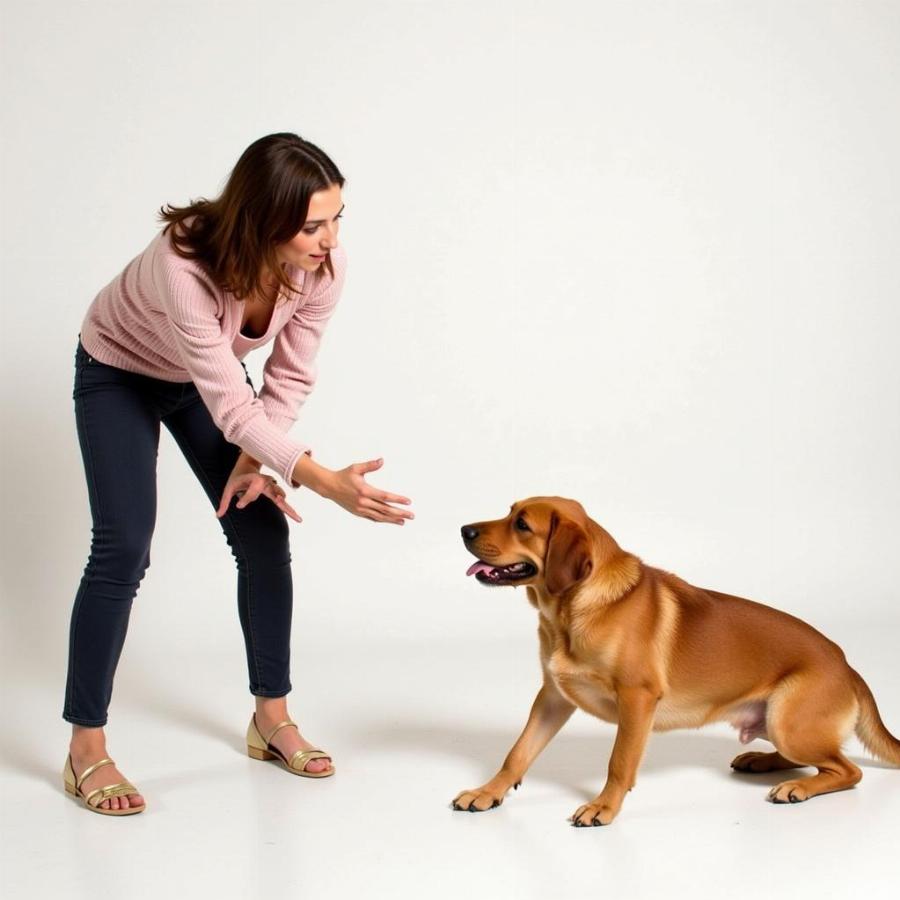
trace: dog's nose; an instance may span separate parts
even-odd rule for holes
[[[473,540],[478,537],[479,533],[477,529],[470,525],[466,525],[461,528],[461,533],[464,540],[468,541]]]

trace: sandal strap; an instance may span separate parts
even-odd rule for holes
[[[298,728],[295,722],[289,720],[285,720],[275,726],[275,727],[264,740],[267,745],[271,743],[272,739],[277,732],[283,728],[290,726]]]
[[[293,754],[288,764],[290,768],[301,771],[305,771],[306,764],[315,759],[322,759],[320,758],[330,759],[329,754],[317,749],[310,749],[306,750],[299,750]]]
[[[90,792],[85,798],[85,803],[96,808],[103,802],[114,797],[123,796],[130,794],[137,794],[138,792],[134,786],[127,782],[119,783],[98,788]],[[98,800],[94,801],[95,796]]]
[[[76,780],[76,790],[80,788],[82,783],[92,774],[101,767],[111,765],[115,765],[112,759],[108,758],[104,758],[99,761],[86,768]]]

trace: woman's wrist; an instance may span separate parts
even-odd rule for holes
[[[314,462],[309,454],[305,453],[300,456],[294,467],[292,474],[294,485],[306,487],[325,498],[330,498],[331,478],[334,473],[329,469]]]
[[[259,472],[261,467],[261,462],[248,454],[242,449],[234,466],[233,471],[241,474],[255,472]]]

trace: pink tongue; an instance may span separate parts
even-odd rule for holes
[[[481,561],[479,561],[470,566],[466,573],[467,577],[473,575],[479,572],[490,572],[495,568]]]

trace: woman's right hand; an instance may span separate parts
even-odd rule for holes
[[[408,505],[412,502],[405,497],[387,492],[365,482],[365,475],[382,468],[383,459],[353,464],[343,469],[333,471],[314,463],[309,456],[303,456],[294,471],[294,480],[311,488],[355,515],[375,521],[401,525],[415,517],[411,510],[397,508],[398,505]]]

